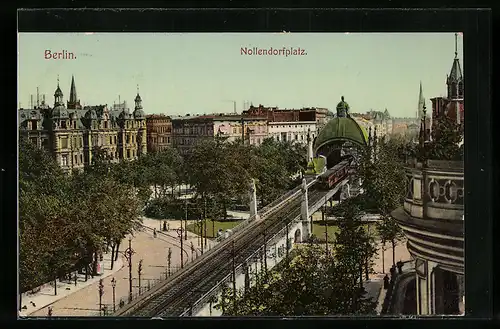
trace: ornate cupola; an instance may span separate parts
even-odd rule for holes
[[[54,95],[54,107],[56,107],[59,105],[64,105],[63,100],[63,94],[61,88],[60,90],[59,80],[59,76],[57,79],[57,88]]]
[[[145,119],[145,114],[143,110],[141,97],[139,93],[139,86],[137,86],[137,94],[134,101],[135,101],[135,109],[133,113],[134,118],[137,119]]]
[[[59,83],[59,77],[57,81],[57,88],[54,94],[54,107],[52,111],[52,118],[55,119],[67,119],[69,118],[67,109],[64,105],[63,98],[63,94],[60,88]],[[64,121],[64,125],[65,127],[65,123]]]

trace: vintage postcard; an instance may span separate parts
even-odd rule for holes
[[[23,317],[122,316],[153,317],[206,316],[377,316],[464,315],[464,174],[463,155],[464,87],[462,33],[446,33],[18,33],[19,228],[19,315]]]

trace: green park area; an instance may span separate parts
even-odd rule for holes
[[[207,238],[214,238],[219,229],[221,229],[224,231],[228,229],[232,229],[233,228],[242,222],[242,220],[230,221],[216,221],[212,222],[211,220],[207,220],[206,223],[207,223],[206,232]],[[195,223],[192,223],[187,225],[187,230],[194,233],[198,235],[200,235],[200,226]]]
[[[325,225],[322,221],[320,222],[313,223],[313,234],[317,237],[320,242],[326,242]],[[335,234],[339,232],[339,228],[337,224],[327,223],[328,242],[334,242],[335,240]],[[372,224],[364,224],[363,227],[368,231],[374,234],[376,234],[376,227],[374,223]]]
[[[312,158],[312,162],[309,162],[308,166],[307,167],[306,174],[316,174],[321,173],[325,165],[325,161],[323,157]]]

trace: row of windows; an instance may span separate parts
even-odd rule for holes
[[[73,165],[83,165],[84,161],[83,154],[75,154],[73,160]],[[64,166],[68,166],[71,156],[67,154],[65,154],[61,156],[61,165]],[[137,150],[133,150],[127,149],[126,152],[126,158],[128,159],[130,158],[134,158],[138,156],[138,154]],[[105,154],[112,160],[119,159],[118,153],[117,151],[111,152],[113,151],[105,151]]]
[[[106,120],[99,122],[95,120],[92,124],[92,129],[100,129],[117,128],[117,126]],[[74,120],[61,120],[60,123],[60,129],[77,129],[77,122]],[[144,123],[141,121],[133,121],[127,120],[125,126],[127,128],[140,128],[144,127]],[[38,126],[37,127],[36,121],[32,121],[31,128],[33,130],[37,130]]]
[[[75,154],[73,160],[73,165],[77,165],[76,166],[85,164],[84,163],[83,156],[83,154]],[[69,158],[70,160],[70,155],[65,154],[61,156],[61,165],[64,166],[68,166]]]
[[[106,145],[117,145],[118,140],[117,136],[107,135],[93,135],[91,138],[93,146]],[[126,143],[129,144],[133,141],[136,143],[141,143],[139,135],[131,134],[126,134]],[[74,137],[72,146],[76,148],[81,148],[83,145],[83,137]],[[65,149],[68,148],[68,137],[60,137],[61,148]]]
[[[304,128],[311,127],[311,125],[288,125],[288,128]],[[269,124],[270,128],[274,128],[274,127],[278,128],[282,127],[280,128],[286,128],[286,125],[279,125]]]
[[[275,135],[275,139],[278,141],[303,141],[307,141],[307,135],[301,134],[292,134],[284,132]],[[316,134],[312,134],[310,139],[314,139],[315,135]]]
[[[167,143],[168,145],[171,141],[169,136],[165,137],[159,137],[155,138],[155,137],[149,139],[150,143],[156,144],[160,143],[161,144]]]
[[[147,128],[150,132],[163,133],[171,133],[172,129],[172,127],[170,126],[151,126]]]

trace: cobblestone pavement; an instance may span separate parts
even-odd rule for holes
[[[141,285],[145,291],[149,280],[157,280],[166,270],[168,248],[170,247],[172,251],[172,270],[176,267],[180,265],[180,249],[174,241],[168,237],[159,234],[157,238],[153,237],[152,231],[148,230],[144,230],[136,233],[132,240],[132,248],[135,252],[132,257],[133,294],[136,294],[139,290],[138,273],[138,264],[141,258],[143,261],[141,279]],[[59,300],[51,304],[53,316],[99,316],[99,283],[96,282]],[[103,279],[104,293],[102,297],[102,304],[106,305],[110,313],[113,309],[113,296],[111,282],[113,276],[116,280],[115,297],[117,307],[120,299],[127,301],[129,293],[129,272],[128,263],[122,254],[120,254],[125,266],[118,271],[113,275]],[[48,312],[47,306],[29,315],[30,316],[47,316]],[[122,243],[120,248],[123,252],[128,246],[128,236]],[[189,253],[185,252],[185,263],[188,259]]]

